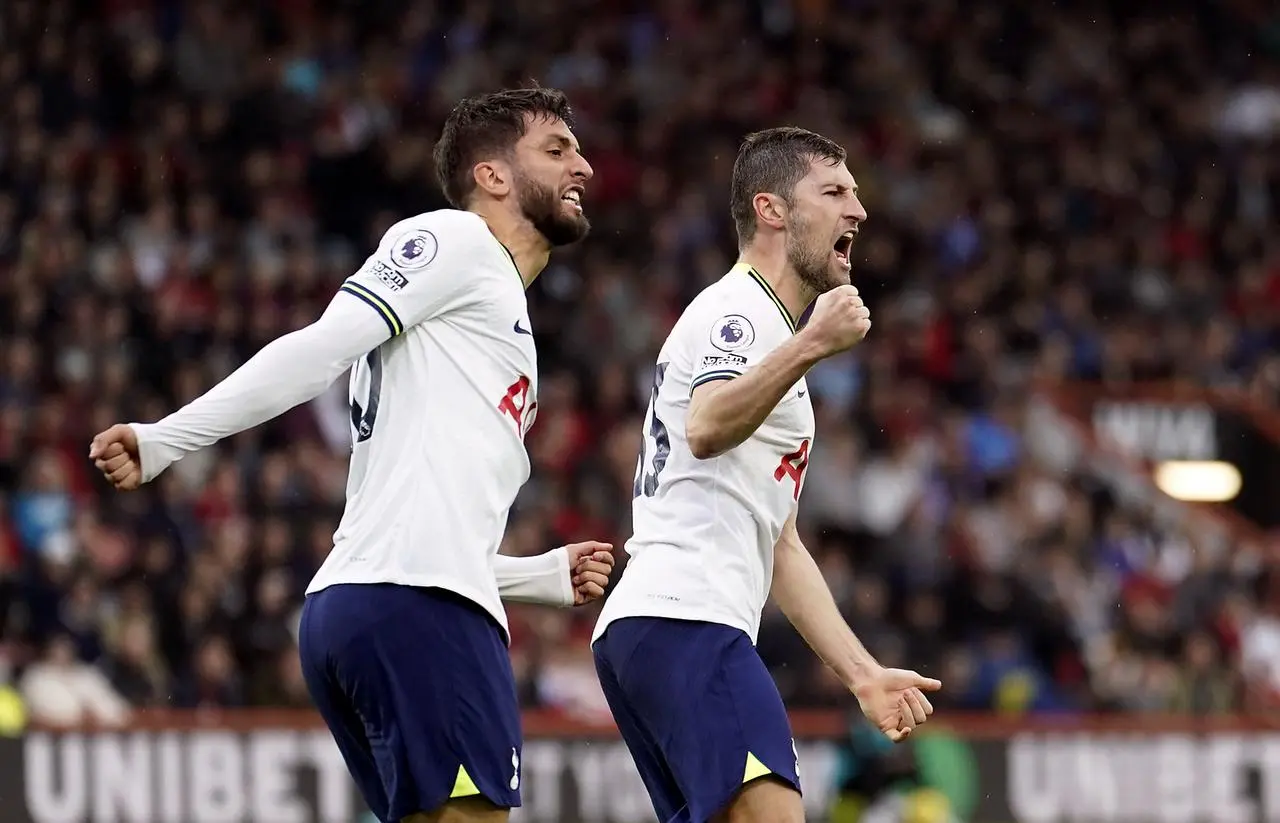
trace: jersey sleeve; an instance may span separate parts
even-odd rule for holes
[[[575,593],[569,566],[568,552],[564,546],[539,555],[526,557],[516,557],[497,555],[493,558],[493,566],[501,599],[512,602],[521,602],[564,607],[574,606]]]
[[[721,305],[718,311],[709,311],[696,318],[689,329],[692,378],[690,382],[690,391],[706,383],[738,377],[761,360],[776,346],[776,341],[768,340],[768,329],[761,311],[747,307],[740,308]]]
[[[440,211],[417,216],[393,225],[381,239],[378,247],[359,270],[342,284],[340,291],[363,303],[380,317],[392,338],[428,319],[469,304],[476,294],[472,280],[477,268],[473,261],[488,251],[483,245],[487,228],[479,217],[463,212]]]
[[[276,339],[213,388],[178,411],[152,424],[131,423],[138,440],[143,482],[149,482],[182,456],[210,445],[226,437],[262,423],[318,395],[334,382],[353,362],[388,339],[385,330],[376,317],[355,304],[335,297],[321,317],[313,324]]]

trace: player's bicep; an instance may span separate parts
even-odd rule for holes
[[[688,413],[685,421],[696,419],[700,409],[704,408],[714,395],[721,390],[737,375],[731,374],[720,376],[706,377],[702,382],[693,386],[690,396]]]
[[[394,337],[415,325],[466,303],[468,298],[467,268],[464,263],[475,244],[467,231],[452,231],[445,237],[440,225],[406,221],[392,227],[360,269],[342,284],[340,291],[363,303],[385,326],[389,336]]]

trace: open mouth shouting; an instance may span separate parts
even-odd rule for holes
[[[839,236],[834,245],[834,253],[838,263],[846,270],[850,269],[851,265],[850,258],[852,248],[857,233],[857,229],[850,229]]]

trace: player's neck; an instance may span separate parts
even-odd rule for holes
[[[486,209],[478,204],[471,209],[485,221],[494,237],[503,245],[512,258],[527,289],[546,266],[549,260],[550,248],[545,238],[525,218],[512,215],[500,209]]]
[[[817,295],[796,273],[786,260],[785,252],[774,254],[754,246],[743,251],[739,257],[740,262],[745,263],[753,267],[771,288],[792,318],[799,318]]]

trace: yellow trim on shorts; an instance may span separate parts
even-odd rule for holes
[[[761,777],[773,774],[772,770],[766,766],[752,753],[748,752],[742,782],[744,784]]]
[[[464,766],[460,765],[457,774],[454,785],[449,796],[452,799],[474,796],[482,794],[467,772]]]

